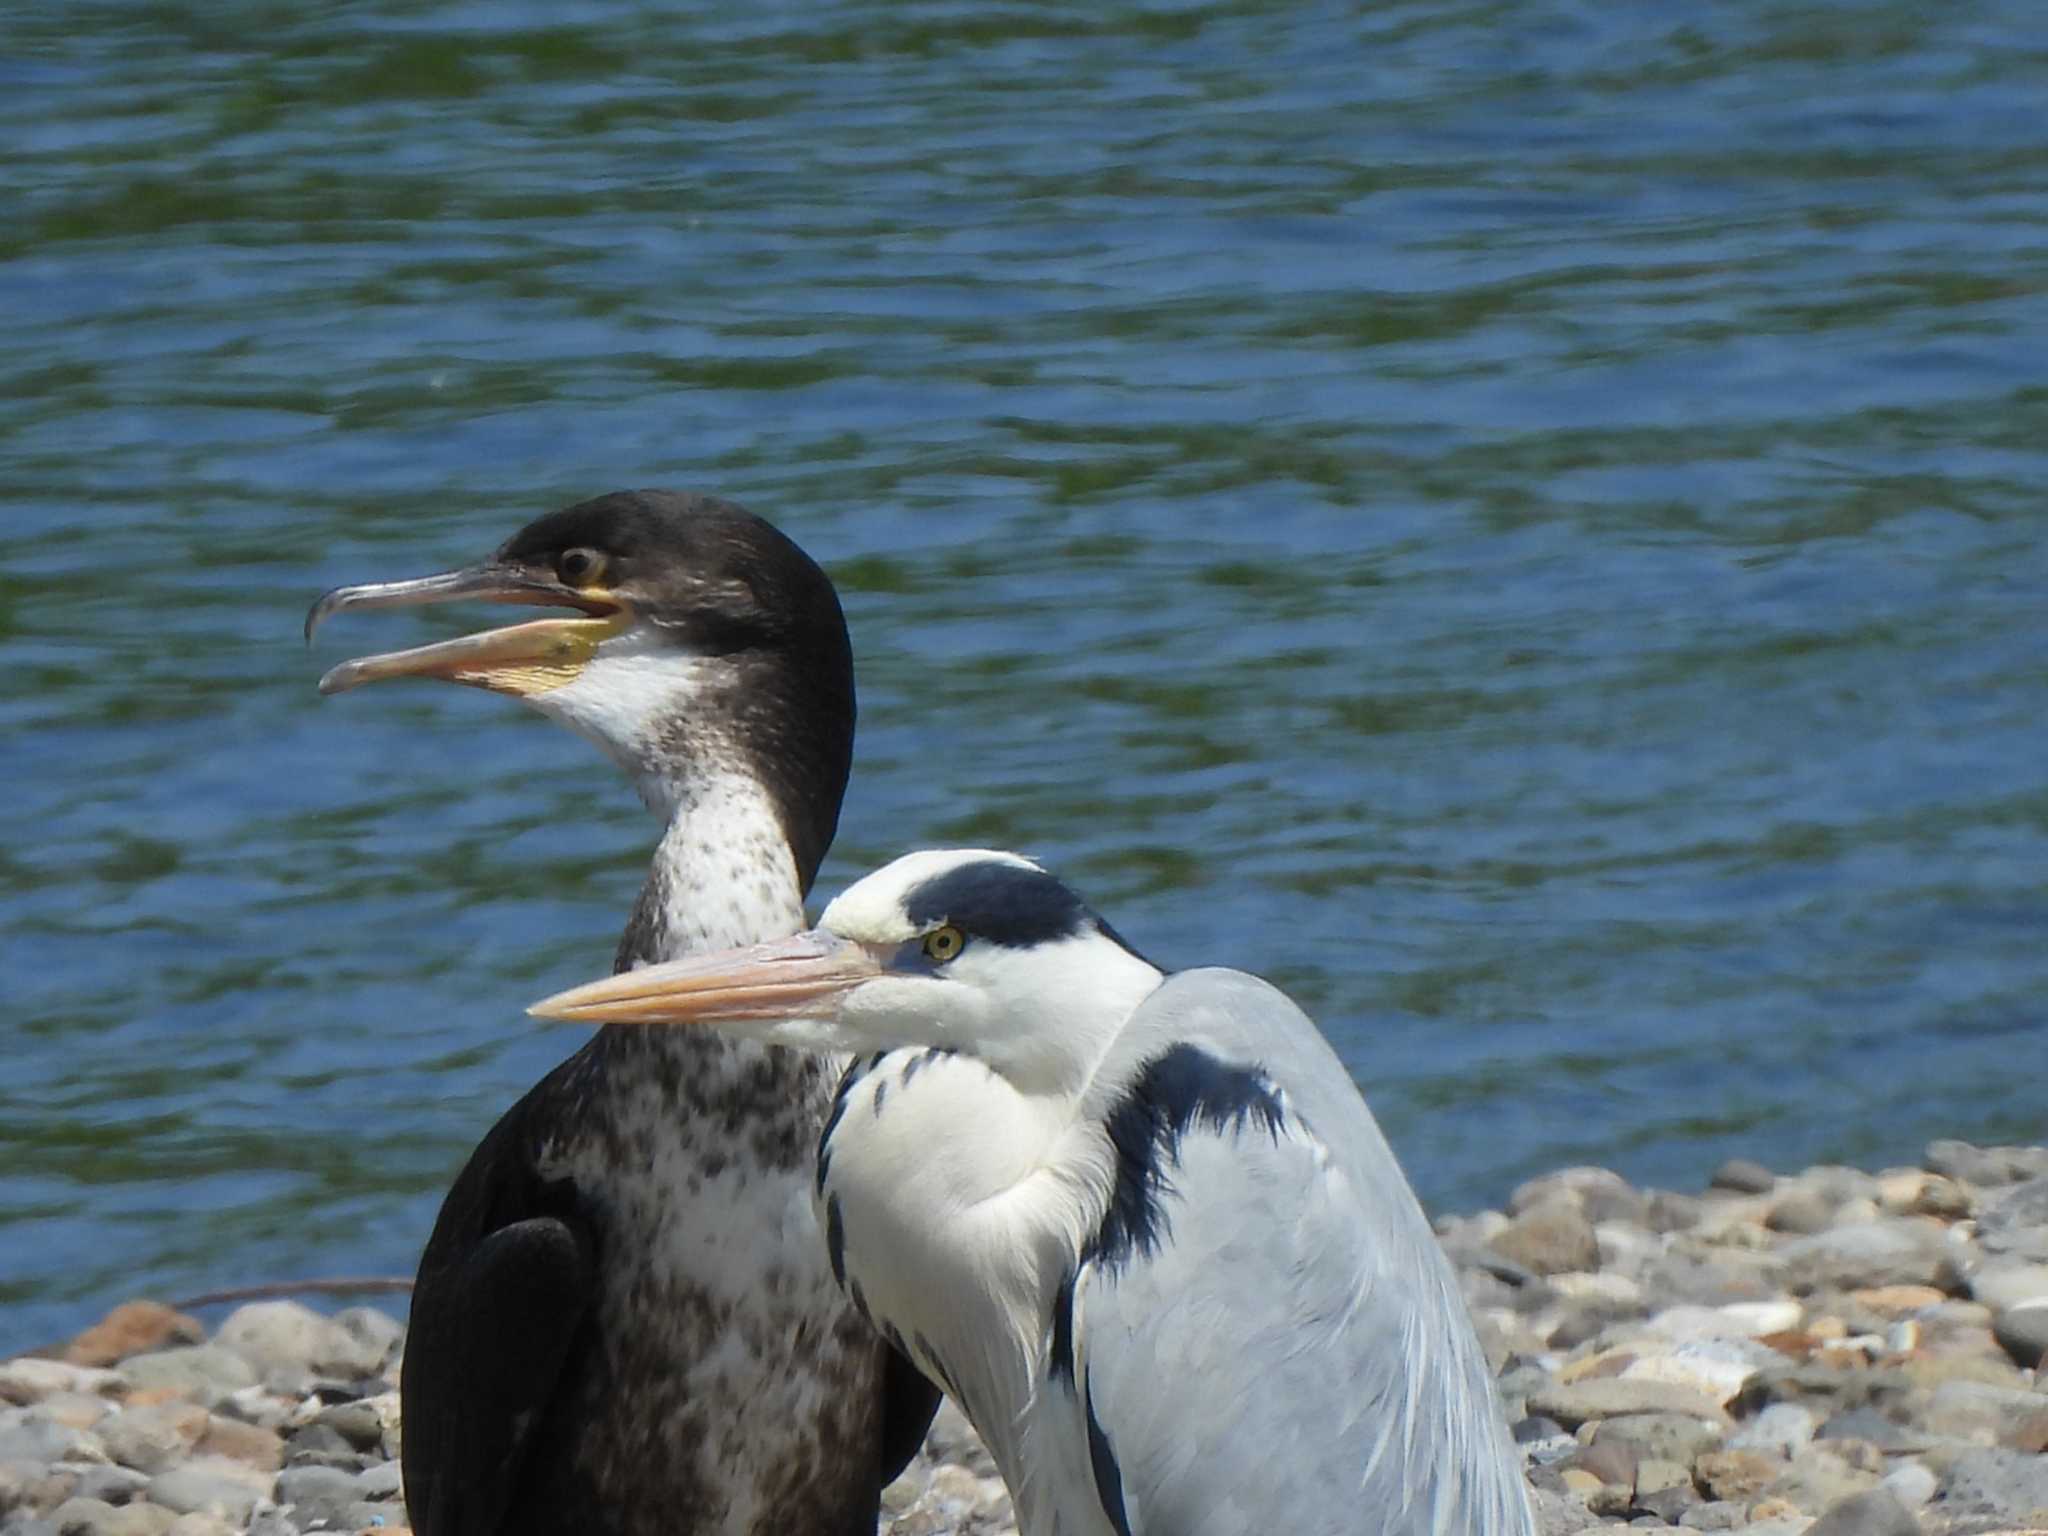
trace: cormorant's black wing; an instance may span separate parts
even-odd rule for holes
[[[473,1153],[446,1198],[422,1258],[414,1295],[401,1383],[404,1482],[411,1523],[418,1536],[497,1536],[509,1526],[535,1433],[549,1420],[561,1375],[591,1308],[596,1282],[596,1241],[569,1185],[539,1178],[524,1130],[551,1077],[509,1110]]]
[[[881,1486],[885,1487],[900,1475],[919,1450],[941,1400],[941,1393],[899,1350],[884,1345],[884,1368],[881,1389],[883,1418],[881,1442]]]

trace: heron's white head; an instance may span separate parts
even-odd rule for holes
[[[1131,1013],[1164,980],[1161,971],[1137,954],[1067,886],[1028,858],[991,850],[945,850],[908,854],[850,887],[826,909],[818,928],[783,941],[636,970],[550,997],[530,1010],[539,1016],[597,1023],[700,1024],[768,1043],[855,1053],[909,1046],[933,1046],[975,1056],[1029,1092],[1078,1087]]]

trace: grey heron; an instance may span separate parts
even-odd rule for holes
[[[599,1033],[510,1108],[479,1145],[447,1194],[420,1264],[402,1380],[407,1504],[419,1535],[768,1536],[788,1531],[872,1536],[880,1489],[915,1451],[938,1399],[838,1293],[809,1207],[810,1153],[844,1063],[807,1052],[704,1034],[619,1031]],[[622,766],[666,827],[615,957],[618,968],[791,933],[803,925],[803,897],[834,834],[850,766],[855,708],[850,642],[832,582],[802,550],[765,521],[716,498],[639,491],[608,495],[538,517],[481,564],[432,577],[336,589],[312,607],[306,635],[337,611],[470,599],[571,609],[572,613],[341,664],[320,681],[323,694],[386,678],[439,677],[512,695],[593,740]]]
[[[1253,1532],[1534,1536],[1523,1476],[1454,1275],[1373,1116],[1316,1026],[1275,987],[1224,968],[1163,974],[1043,867],[1014,854],[969,850],[911,853],[852,886],[828,907],[818,928],[782,941],[634,972],[554,996],[532,1010],[545,1017],[611,1024],[702,1024],[753,1041],[857,1052],[819,1143],[815,1185],[831,1267],[857,1305],[955,1400],[988,1443],[1030,1536],[1233,1536]]]

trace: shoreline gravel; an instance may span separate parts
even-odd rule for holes
[[[1546,1536],[1631,1526],[1791,1536],[1957,1536],[2048,1530],[2048,1146],[1983,1148],[1946,1140],[1929,1146],[1920,1166],[1869,1172],[1829,1165],[1782,1176],[1749,1162],[1723,1164],[1701,1193],[1640,1190],[1603,1168],[1568,1168],[1521,1185],[1502,1209],[1437,1222],[1496,1370]],[[156,1302],[129,1302],[56,1351],[0,1361],[0,1536],[293,1536],[312,1531],[404,1533],[397,1380],[403,1325],[374,1306],[323,1314],[292,1300],[244,1304],[213,1329]],[[973,1431],[948,1406],[915,1464],[885,1494],[880,1536],[1003,1536],[1016,1530],[1008,1499]]]

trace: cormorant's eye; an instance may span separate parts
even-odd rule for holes
[[[966,938],[959,928],[949,924],[940,927],[925,935],[922,945],[923,953],[935,963],[946,963],[955,958],[965,947]]]
[[[581,587],[593,585],[603,576],[607,563],[605,555],[599,550],[579,547],[563,551],[557,558],[556,567],[559,578],[567,585]]]

